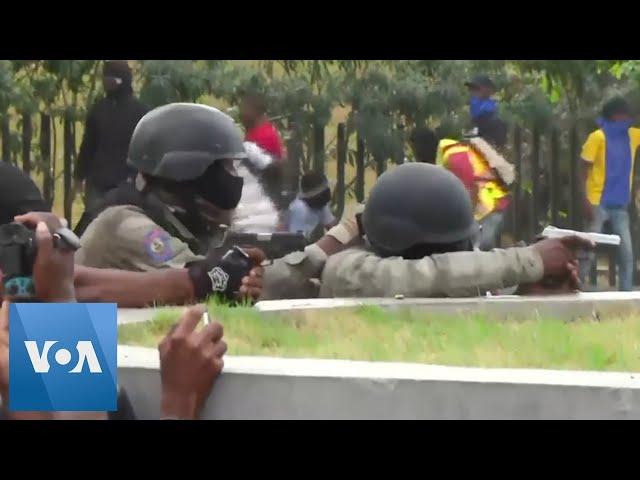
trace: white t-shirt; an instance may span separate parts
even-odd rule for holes
[[[309,207],[309,205],[301,199],[297,197],[290,205],[288,215],[289,224],[288,231],[294,233],[300,231],[304,232],[305,236],[310,236],[314,229],[320,224],[326,226],[334,222],[335,218],[331,212],[328,204],[322,208],[315,210]]]

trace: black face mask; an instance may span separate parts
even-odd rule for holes
[[[221,162],[217,162],[206,171],[204,175],[192,182],[194,188],[201,197],[218,207],[224,210],[230,210],[236,208],[241,198],[243,186],[243,177],[233,175],[226,170]]]
[[[320,193],[312,197],[308,198],[304,198],[303,201],[307,203],[309,207],[315,210],[321,209],[330,202],[331,198],[331,194],[329,189],[327,188]]]

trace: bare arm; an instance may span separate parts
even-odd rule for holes
[[[76,265],[74,283],[78,302],[105,301],[118,303],[119,306],[128,308],[143,307],[156,303],[163,304],[182,304],[195,302],[193,285],[186,269],[163,269],[147,272],[133,272],[121,270],[92,268]]]

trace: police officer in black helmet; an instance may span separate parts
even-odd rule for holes
[[[241,197],[243,180],[235,171],[234,161],[246,158],[241,135],[232,119],[215,108],[197,104],[177,103],[157,108],[143,117],[136,127],[129,147],[128,164],[139,170],[134,183],[128,183],[111,192],[99,206],[89,214],[87,225],[79,225],[82,247],[76,254],[76,263],[84,266],[139,271],[187,267],[198,299],[218,292],[232,298],[237,292],[230,292],[231,285],[238,287],[239,283],[221,261],[220,252],[209,253],[209,245],[220,232],[220,224],[229,225],[233,212]],[[257,265],[265,258],[260,251],[249,251],[246,259],[253,270],[244,272],[243,285],[260,279],[263,270]]]
[[[553,293],[573,291],[577,288],[577,266],[575,252],[576,248],[588,248],[590,243],[577,237],[544,240],[531,246],[486,252],[472,251],[478,232],[469,195],[461,181],[445,168],[424,163],[407,163],[385,172],[371,190],[362,217],[362,225],[368,245],[349,249],[333,255],[327,260],[322,276],[320,297],[393,297],[399,295],[406,297],[463,297],[483,295],[487,291],[520,286],[520,293]]]

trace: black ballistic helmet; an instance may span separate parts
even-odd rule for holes
[[[370,192],[363,215],[363,227],[368,240],[375,251],[382,256],[393,255],[400,255],[412,247],[428,244],[452,244],[472,239],[477,231],[470,196],[463,184],[454,174],[442,167],[424,163],[406,163],[386,172],[380,177]]]
[[[229,116],[214,108],[204,105],[188,103],[174,103],[153,109],[141,119],[135,128],[129,147],[128,164],[145,174],[156,177],[178,182],[193,180],[201,176],[215,161],[223,159],[243,159],[247,157],[244,147],[241,133]]]

